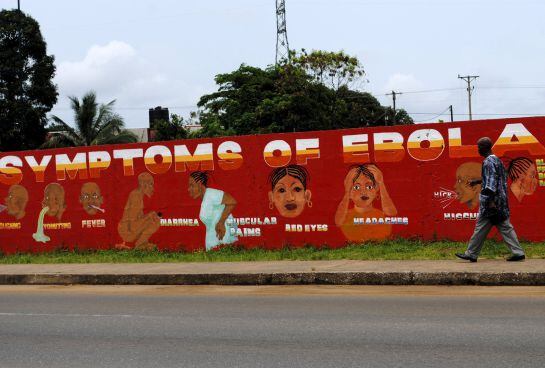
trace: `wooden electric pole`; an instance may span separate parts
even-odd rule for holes
[[[395,125],[396,123],[396,96],[403,94],[400,92],[396,92],[392,90],[392,92],[385,95],[390,96],[391,94],[393,101],[393,113],[394,111],[393,118],[393,124],[391,125]]]
[[[479,76],[471,76],[473,75],[462,76],[458,75],[458,79],[463,79],[467,84],[468,97],[469,115],[469,119],[471,122],[472,118],[472,105],[471,101],[472,91],[474,88],[471,84],[472,81],[476,80]]]

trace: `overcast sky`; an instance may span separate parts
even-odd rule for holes
[[[467,95],[464,82],[457,78],[458,74],[481,76],[474,84],[473,107],[474,118],[526,115],[545,115],[545,0],[286,0],[288,37],[291,49],[343,51],[359,58],[365,68],[369,82],[362,88],[376,96],[383,105],[391,105],[391,97],[383,95],[392,90],[405,93],[398,97],[397,106],[406,109],[416,121],[450,120],[448,114],[437,116],[453,104],[456,120],[467,120]],[[213,78],[217,74],[235,70],[242,63],[262,67],[274,63],[276,39],[275,0],[46,0],[21,0],[21,8],[39,22],[50,53],[56,58],[59,101],[52,113],[72,122],[67,96],[81,96],[88,90],[95,90],[101,103],[116,99],[116,110],[124,117],[128,127],[146,127],[148,123],[148,108],[160,105],[169,107],[171,112],[186,116],[194,109],[199,97],[216,89]],[[18,0],[0,0],[2,8],[16,8]]]

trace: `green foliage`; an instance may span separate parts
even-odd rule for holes
[[[173,140],[184,139],[188,138],[189,133],[184,124],[183,117],[172,113],[171,122],[162,120],[156,121],[153,126],[155,133],[153,141],[164,141]]]
[[[113,112],[113,108],[115,100],[105,104],[98,104],[96,101],[96,94],[93,92],[88,92],[83,97],[81,101],[76,97],[70,96],[71,107],[74,112],[74,127],[70,126],[57,116],[52,116],[53,123],[49,129],[49,138],[42,146],[42,148],[71,147],[110,144],[134,143],[138,141],[136,135],[124,128],[124,123],[122,117]]]
[[[347,87],[352,84],[357,85],[356,88],[360,87],[365,82],[364,78],[365,74],[363,67],[357,58],[346,54],[342,51],[338,52],[331,52],[319,50],[313,50],[309,55],[304,48],[300,53],[291,51],[292,56],[291,60],[291,64],[302,69],[315,80],[331,88],[336,90],[344,86]]]
[[[215,81],[218,86],[218,91],[201,97],[197,105],[203,110],[199,120],[203,128],[191,136],[202,137],[272,133],[349,128],[366,126],[391,125],[393,121],[393,113],[387,107],[383,107],[371,94],[350,89],[348,85],[363,81],[364,72],[357,58],[351,57],[342,52],[336,53],[317,51],[308,54],[303,50],[302,54],[293,56],[293,62],[269,67],[263,69],[242,64],[236,71],[215,76]],[[409,124],[413,121],[404,110],[398,110],[396,114],[396,124]]]
[[[19,254],[0,256],[0,264],[35,264],[58,263],[152,263],[175,262],[221,262],[254,261],[305,260],[455,260],[454,252],[463,252],[466,248],[466,243],[445,241],[431,242],[399,239],[381,242],[358,244],[352,244],[345,247],[333,249],[326,246],[316,247],[309,246],[303,247],[288,247],[272,250],[267,250],[260,248],[245,249],[240,246],[224,246],[217,250],[209,251],[186,252],[158,251],[140,251],[94,250],[79,251],[74,247],[74,251],[60,250],[51,253]],[[503,243],[491,240],[487,240],[480,258],[491,259],[502,259],[510,253]],[[527,258],[545,259],[545,243],[523,243]]]
[[[57,101],[57,90],[52,81],[55,72],[54,57],[46,54],[46,45],[40,31],[39,24],[32,18],[17,10],[1,10],[0,15],[0,151],[35,149],[43,143],[46,133],[45,127],[47,122],[46,115]]]

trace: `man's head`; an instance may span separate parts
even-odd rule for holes
[[[154,181],[153,177],[150,173],[146,172],[142,172],[138,177],[138,187],[142,192],[144,194],[149,197],[153,196],[154,190]]]
[[[479,154],[483,157],[486,157],[492,154],[492,148],[493,144],[490,138],[488,137],[481,137],[477,142],[478,150]]]
[[[46,214],[49,216],[55,216],[59,221],[61,218],[63,213],[66,208],[64,188],[60,184],[56,183],[51,183],[46,186],[44,193],[44,198],[42,202],[42,206],[50,208]]]
[[[82,185],[80,193],[80,202],[84,210],[90,215],[95,215],[101,206],[103,202],[103,198],[101,194],[99,186],[93,182],[87,182]]]
[[[459,202],[467,204],[469,208],[475,208],[478,203],[478,197],[481,190],[481,185],[470,186],[470,182],[474,180],[481,180],[481,172],[482,164],[477,162],[466,162],[458,167],[456,174],[456,181],[454,187]]]
[[[7,207],[7,211],[9,215],[14,217],[18,220],[25,216],[25,209],[29,199],[28,192],[23,186],[19,185],[14,185],[9,188],[8,192],[8,196],[4,199]]]

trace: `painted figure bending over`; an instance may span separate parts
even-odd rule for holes
[[[289,166],[277,168],[270,174],[269,179],[271,186],[271,190],[268,194],[269,204],[270,209],[276,208],[282,217],[293,218],[298,216],[304,211],[305,206],[312,207],[311,195],[311,191],[306,187],[309,180],[309,175],[307,171],[304,167],[297,165],[289,165]]]
[[[510,189],[519,203],[524,197],[530,195],[534,194],[538,186],[537,171],[535,164],[531,159],[524,157],[519,157],[510,161],[507,171],[508,171],[508,176],[511,181]]]
[[[149,242],[149,238],[160,228],[160,219],[156,212],[152,211],[144,214],[144,196],[151,198],[154,192],[154,180],[151,174],[145,172],[138,175],[138,187],[129,194],[124,210],[123,216],[118,225],[118,232],[124,242],[115,246],[118,249],[123,250],[130,249],[125,242],[135,242],[135,249],[144,250],[152,250],[156,248],[156,245]]]
[[[335,224],[340,227],[347,240],[351,241],[378,240],[387,238],[391,233],[391,224],[378,223],[378,219],[388,216],[393,216],[397,215],[397,210],[387,191],[384,181],[383,175],[376,165],[372,164],[363,164],[351,168],[345,178],[344,183],[345,192],[343,198],[339,204],[335,216]],[[380,195],[381,209],[375,208],[373,204],[375,200]],[[363,225],[360,220],[355,223],[355,218],[363,220]],[[367,225],[366,221],[371,221]]]
[[[507,186],[506,182],[507,178],[506,171],[500,159],[492,153],[492,141],[487,136],[479,139],[477,143],[479,154],[484,158],[482,166],[482,180],[474,180],[469,184],[475,186],[481,184],[479,215],[476,224],[474,232],[469,242],[467,249],[464,253],[456,253],[455,255],[459,258],[473,262],[476,262],[486,238],[492,227],[495,225],[513,254],[506,261],[522,261],[525,257],[524,252],[520,245],[516,234],[512,225],[509,220],[510,214],[507,193]]]
[[[188,191],[191,198],[201,200],[201,204],[199,217],[206,227],[206,235],[205,242],[206,250],[209,250],[221,244],[230,244],[238,240],[236,233],[236,224],[231,214],[237,203],[235,199],[229,194],[220,190],[208,187],[209,175],[207,172],[197,171],[190,174],[188,185]]]

